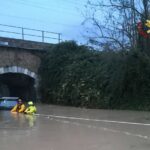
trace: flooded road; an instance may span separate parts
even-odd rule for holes
[[[0,150],[39,150],[150,150],[150,112],[125,111],[84,109],[78,108],[55,106],[49,106],[43,105],[38,107],[38,114],[34,116],[30,115],[18,114],[12,114],[8,111],[0,111]]]

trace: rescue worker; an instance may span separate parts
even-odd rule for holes
[[[37,110],[32,101],[29,101],[28,104],[29,105],[26,109],[24,113],[27,114],[32,114],[36,113]]]
[[[25,110],[25,106],[22,101],[23,100],[19,99],[17,104],[15,105],[11,111],[12,112],[23,113]]]

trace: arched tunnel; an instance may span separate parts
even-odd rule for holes
[[[5,74],[0,74],[0,97],[18,97],[24,100],[24,101],[28,101],[31,100],[35,102],[36,100],[36,90],[34,84],[35,86],[35,79],[27,75],[20,73],[3,73]]]

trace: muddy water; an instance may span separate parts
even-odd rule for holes
[[[92,110],[76,108],[69,107],[51,106],[41,105],[43,106],[38,106],[38,115],[33,116],[29,115],[19,114],[13,114],[8,111],[0,111],[0,150],[39,150],[150,150],[150,112],[123,111],[99,110]]]

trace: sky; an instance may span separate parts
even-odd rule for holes
[[[85,10],[85,7],[87,0],[0,0],[0,24],[23,27],[28,28],[36,29],[40,30],[44,30],[52,32],[61,33],[62,35],[61,37],[63,41],[69,40],[73,40],[77,41],[78,44],[82,44],[86,43],[86,41],[82,34],[83,34],[84,30],[85,30],[82,24],[83,20],[85,19],[83,14]],[[11,29],[0,25],[0,31],[3,30],[12,31],[12,27]],[[23,32],[39,35],[39,33],[27,30]],[[19,38],[20,35],[9,34],[10,37],[14,37]],[[2,32],[0,32],[1,36],[8,36],[8,32],[7,34]],[[13,29],[13,31],[18,32],[20,33],[20,29]],[[57,35],[46,35],[49,36],[53,36],[55,37]],[[26,36],[26,38],[30,38],[28,37]]]

